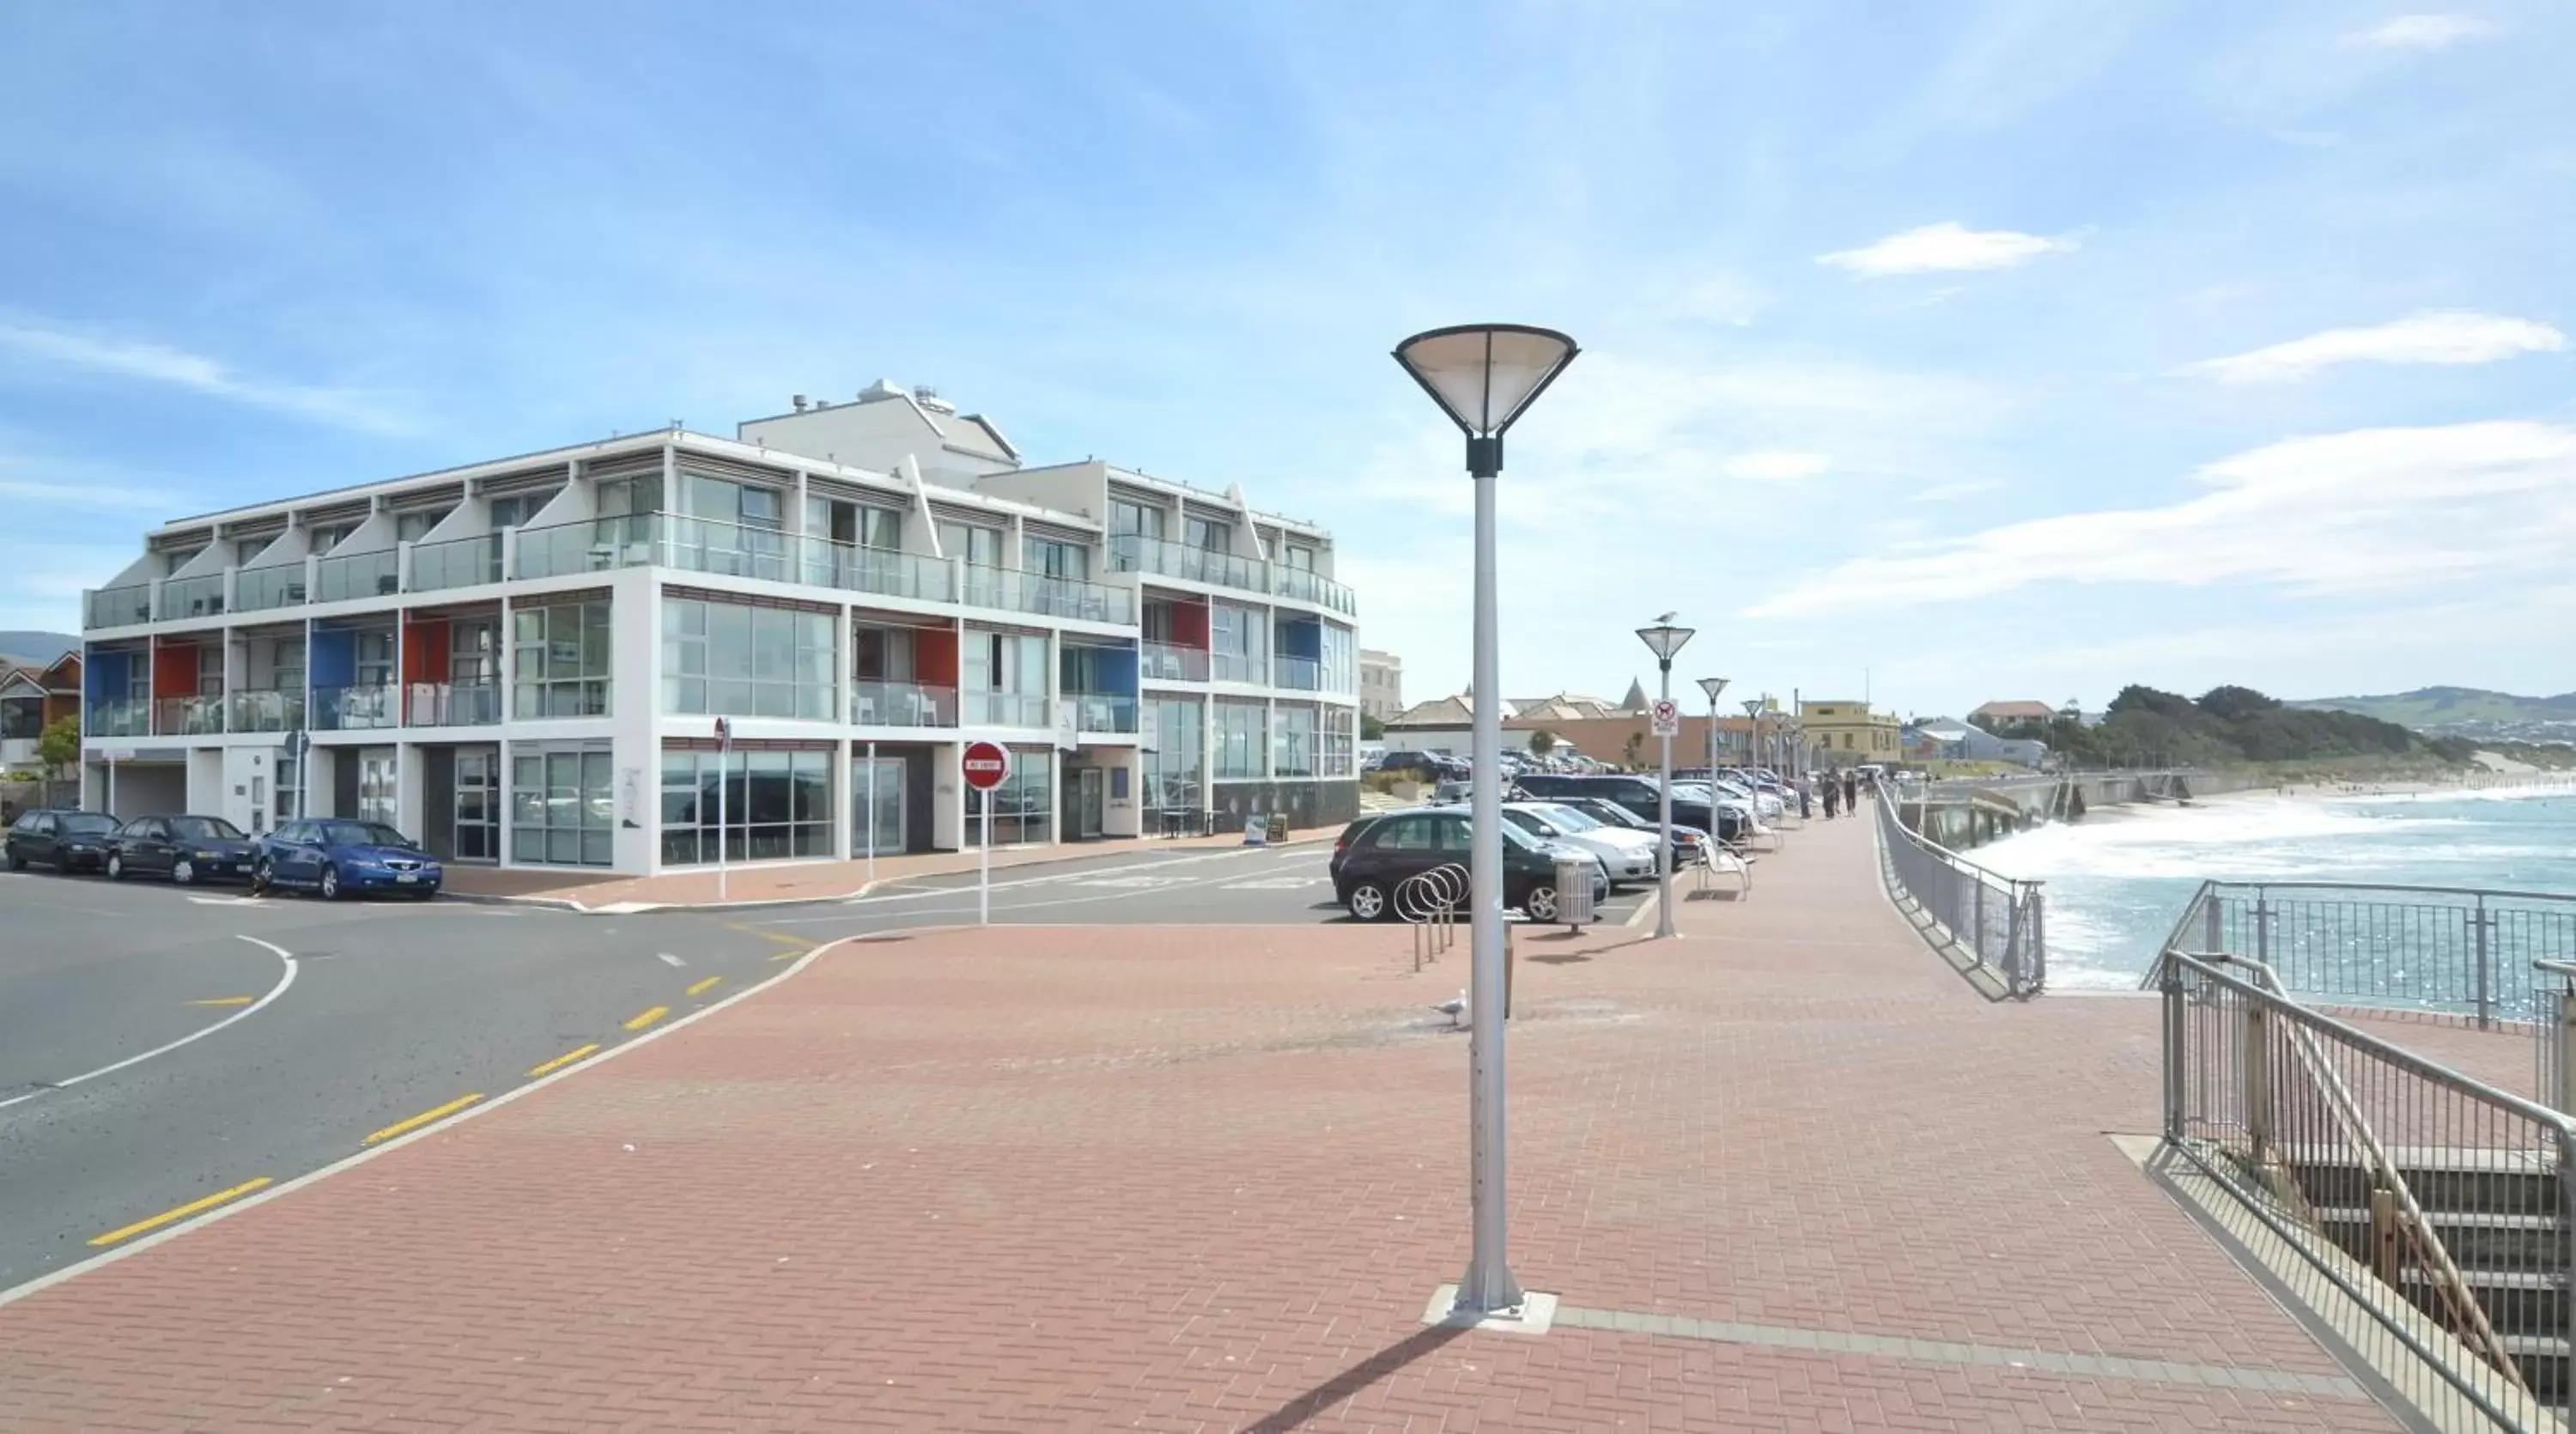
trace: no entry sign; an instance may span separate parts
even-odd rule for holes
[[[962,775],[968,786],[981,790],[991,790],[1002,784],[1009,776],[1011,765],[1008,750],[997,743],[977,740],[967,745],[961,757]]]

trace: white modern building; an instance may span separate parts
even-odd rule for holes
[[[1360,687],[1360,705],[1362,714],[1383,723],[1393,722],[1406,710],[1402,690],[1402,659],[1396,654],[1363,648],[1359,657]]]
[[[1092,462],[1031,469],[994,423],[880,382],[846,405],[806,402],[720,438],[674,428],[189,518],[151,531],[137,560],[85,599],[84,801],[114,813],[211,812],[258,830],[297,813],[387,820],[451,861],[653,872],[716,860],[719,781],[730,857],[754,862],[958,848],[980,841],[983,796],[958,781],[960,747],[982,737],[1013,749],[1014,775],[992,800],[996,845],[1233,829],[1258,812],[1309,825],[1355,815],[1358,682],[1352,594],[1334,580],[1331,535],[1221,493]]]

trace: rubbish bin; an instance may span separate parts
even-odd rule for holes
[[[1579,929],[1595,922],[1593,871],[1595,864],[1589,855],[1565,854],[1556,857],[1554,864],[1557,919],[1572,928]]]

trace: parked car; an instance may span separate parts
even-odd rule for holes
[[[1454,777],[1464,777],[1466,765],[1442,754],[1413,750],[1394,750],[1387,753],[1376,768],[1377,773],[1409,778],[1422,783],[1436,783]]]
[[[1656,822],[1636,815],[1618,804],[1596,797],[1552,798],[1550,804],[1566,807],[1613,827],[1644,835],[1651,844],[1659,828]],[[1709,835],[1704,831],[1677,824],[1674,828],[1675,862],[1677,868],[1701,863],[1707,859],[1711,842]]]
[[[1576,810],[1547,802],[1510,802],[1502,807],[1504,819],[1543,841],[1557,841],[1589,852],[1602,861],[1611,890],[1624,881],[1652,880],[1657,874],[1656,838],[1624,827],[1610,825]]]
[[[257,844],[224,818],[192,815],[139,817],[128,822],[115,833],[104,861],[107,876],[120,880],[131,874],[162,875],[181,886],[221,876],[248,877]]]
[[[22,871],[31,863],[48,865],[65,872],[102,869],[118,822],[111,816],[72,809],[46,808],[25,812],[10,827],[5,838],[5,859],[9,871]]]
[[[1588,795],[1612,801],[1650,822],[1657,819],[1659,788],[1657,780],[1633,775],[1583,775],[1530,773],[1519,780],[1522,791],[1541,801]],[[1705,798],[1693,802],[1676,791],[1672,803],[1672,822],[1716,833],[1721,840],[1735,842],[1747,834],[1744,816],[1723,806],[1713,808]]]
[[[1394,890],[1405,878],[1449,863],[1465,867],[1469,859],[1469,813],[1455,808],[1421,808],[1384,814],[1347,826],[1337,843],[1328,867],[1337,898],[1356,920],[1374,922],[1394,918]],[[1555,863],[1557,852],[1576,849],[1542,841],[1506,822],[1503,827],[1504,906],[1521,910],[1535,921],[1552,921],[1556,918]],[[1595,901],[1608,896],[1607,872],[1587,853],[1592,862]]]
[[[255,889],[310,889],[327,900],[370,891],[390,891],[424,900],[436,894],[444,878],[440,864],[393,827],[376,822],[343,818],[289,821],[258,840],[251,878]]]

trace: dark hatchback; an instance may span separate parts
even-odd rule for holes
[[[380,822],[350,819],[291,820],[259,840],[251,881],[256,889],[305,889],[332,901],[363,892],[385,891],[425,900],[437,894],[444,875],[440,863],[402,833]]]
[[[66,872],[103,869],[118,825],[111,816],[71,809],[38,809],[24,813],[10,827],[5,838],[6,865],[10,871],[23,871],[30,863],[49,865]]]
[[[186,885],[220,877],[248,877],[256,848],[255,841],[222,817],[179,815],[136,818],[117,831],[106,860],[106,874],[114,880],[133,875],[165,876],[175,884]]]
[[[1445,865],[1468,866],[1471,825],[1468,812],[1453,809],[1420,809],[1386,814],[1351,824],[1338,840],[1328,868],[1337,899],[1358,921],[1375,922],[1396,918],[1393,897],[1396,886],[1407,877]],[[1503,824],[1504,907],[1520,909],[1535,921],[1548,922],[1556,918],[1555,861],[1559,848],[1539,841],[1507,823]],[[1608,881],[1597,859],[1584,854],[1592,865],[1595,903],[1607,899]]]

